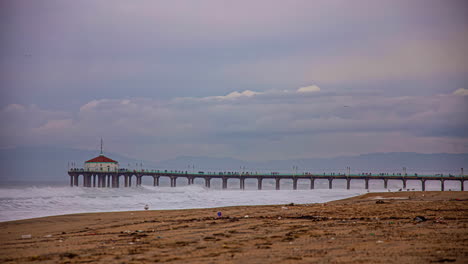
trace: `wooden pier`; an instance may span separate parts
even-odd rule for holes
[[[153,186],[159,186],[159,181],[161,177],[169,177],[171,187],[176,187],[178,178],[186,178],[188,185],[194,184],[194,180],[197,178],[203,179],[206,187],[211,188],[211,179],[222,179],[222,189],[227,189],[229,179],[239,179],[239,189],[245,189],[245,179],[256,179],[258,191],[262,189],[262,181],[266,179],[271,179],[275,180],[276,186],[276,190],[280,190],[280,181],[287,179],[292,180],[293,184],[293,189],[297,190],[297,184],[299,180],[305,180],[310,181],[310,189],[315,189],[315,180],[320,179],[328,180],[329,184],[329,189],[333,189],[333,181],[339,179],[346,180],[346,188],[350,190],[351,180],[364,180],[364,188],[369,190],[369,180],[379,180],[383,181],[385,190],[387,189],[389,180],[398,180],[402,182],[402,189],[406,189],[407,181],[415,180],[421,182],[421,187],[422,191],[426,191],[426,181],[440,181],[441,191],[445,191],[445,181],[459,181],[461,191],[464,191],[464,183],[468,178],[463,175],[458,176],[404,175],[383,175],[361,174],[338,175],[330,174],[314,174],[306,173],[297,175],[293,174],[260,174],[238,173],[190,173],[182,171],[147,171],[143,170],[137,171],[131,171],[122,169],[114,172],[92,171],[86,171],[83,169],[72,169],[67,172],[70,177],[70,186],[80,186],[79,182],[81,177],[81,186],[86,187],[111,188],[119,188],[123,182],[123,187],[131,187],[135,178],[135,186],[141,186],[143,177],[153,177]]]

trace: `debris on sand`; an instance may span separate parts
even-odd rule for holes
[[[73,253],[69,252],[65,252],[65,253],[60,254],[60,258],[73,258],[78,256],[78,254]]]
[[[427,221],[427,219],[423,216],[416,216],[413,220],[418,223]]]

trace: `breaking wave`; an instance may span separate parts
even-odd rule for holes
[[[306,183],[299,184],[300,190],[291,190],[293,186],[282,185],[282,190],[272,190],[274,183],[264,183],[264,188],[270,188],[270,190],[255,191],[256,184],[251,182],[246,190],[241,190],[231,185],[228,190],[209,189],[199,185],[182,186],[174,188],[145,186],[126,188],[88,188],[76,187],[72,188],[67,186],[57,187],[48,186],[42,187],[33,187],[29,186],[8,188],[3,186],[0,189],[0,221],[6,221],[65,214],[91,212],[129,211],[142,210],[147,203],[152,210],[207,208],[242,205],[262,205],[296,203],[319,203],[346,198],[362,194],[367,192],[358,181],[352,183],[351,190],[346,190],[344,182],[334,181],[334,189],[328,190],[328,182],[322,182],[316,181],[315,190],[309,190]],[[371,183],[371,191],[386,191],[380,182]],[[389,187],[398,190],[400,183],[389,182]],[[440,183],[434,182],[428,187],[437,190]],[[418,183],[414,182],[412,187],[410,183],[408,188],[419,189]],[[446,182],[446,189],[450,188]],[[453,189],[458,189],[455,185]]]

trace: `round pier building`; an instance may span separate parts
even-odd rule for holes
[[[101,153],[99,156],[89,160],[85,162],[85,171],[108,172],[117,172],[119,168],[118,162],[109,158],[105,156]]]

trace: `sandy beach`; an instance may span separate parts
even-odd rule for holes
[[[243,206],[207,209],[120,212],[79,214],[48,217],[0,223],[0,262],[5,263],[209,263],[424,263],[468,263],[468,192],[399,192],[395,193],[372,193],[348,199],[321,204],[258,206]],[[216,216],[218,212],[222,213],[221,217]]]

